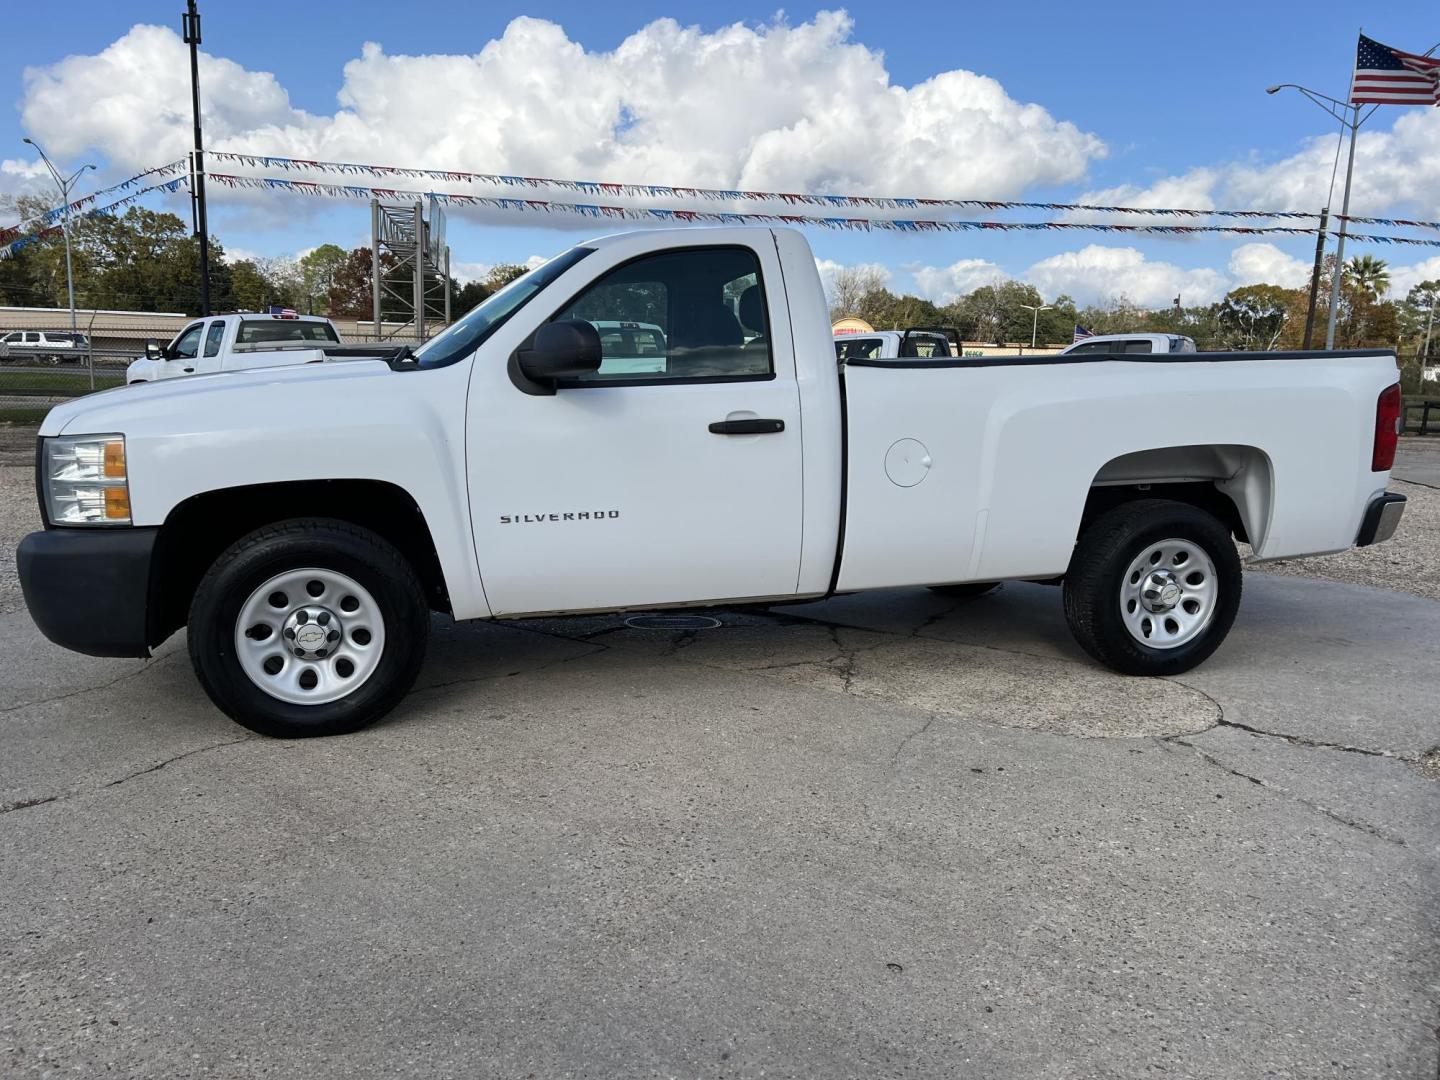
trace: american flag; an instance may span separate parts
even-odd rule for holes
[[[1080,325],[1076,323],[1071,344],[1077,343],[1094,335],[1092,331],[1086,329]]]
[[[1350,104],[1440,105],[1440,59],[1407,53],[1382,44],[1362,35],[1359,39],[1356,64],[1350,97]]]

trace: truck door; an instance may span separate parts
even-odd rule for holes
[[[748,243],[671,248],[626,259],[612,250],[596,252],[595,263],[614,262],[561,305],[543,293],[524,312],[533,328],[551,320],[582,319],[597,324],[637,324],[647,327],[647,364],[637,365],[624,335],[601,332],[603,363],[594,375],[561,382],[550,397],[524,393],[506,371],[507,356],[480,354],[472,377],[467,439],[468,478],[479,567],[489,605],[495,614],[639,607],[795,595],[801,550],[802,500],[799,397],[778,256],[767,232]]]
[[[205,323],[201,322],[187,327],[168,347],[166,361],[157,372],[157,378],[166,378],[195,373],[197,359],[201,346],[201,337]]]

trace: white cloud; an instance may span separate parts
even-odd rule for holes
[[[1423,282],[1440,280],[1440,255],[1415,264],[1404,266],[1390,266],[1391,283],[1389,294],[1390,299],[1403,300],[1411,288]]]
[[[52,180],[44,166],[39,160],[29,161],[14,159],[0,160],[0,196],[34,195],[43,197],[56,191]]]
[[[982,286],[1009,277],[997,264],[981,259],[964,259],[945,267],[935,267],[923,266],[913,269],[912,273],[921,295],[943,305]]]
[[[1220,299],[1230,287],[1225,276],[1209,268],[1186,269],[1161,261],[1149,260],[1136,248],[1090,245],[1078,251],[1062,253],[1034,263],[1021,277],[1033,284],[1048,298],[1068,293],[1080,304],[1105,302],[1122,296],[1138,306],[1153,308],[1169,305],[1177,295],[1185,305],[1206,304]]]
[[[451,263],[451,274],[459,282],[483,281],[495,268],[497,264],[482,262],[456,262]],[[518,263],[528,271],[537,268],[549,260],[548,256],[533,254]]]
[[[1343,195],[1345,161],[1343,153],[1336,173],[1337,136],[1333,133],[1307,139],[1299,151],[1269,164],[1242,161],[1192,169],[1182,174],[1166,177],[1148,186],[1126,185],[1084,193],[1075,201],[1095,204],[1198,208],[1249,208],[1297,211],[1316,213],[1330,201],[1332,212],[1338,215]],[[1440,219],[1440,110],[1408,110],[1395,119],[1391,130],[1362,130],[1357,145],[1350,211],[1357,216],[1415,216]],[[1389,231],[1385,227],[1356,227],[1358,231]],[[1330,188],[1332,173],[1336,177],[1332,202]]]
[[[451,268],[452,276],[461,283],[483,280],[493,268],[492,264],[481,262],[468,262],[452,261]]]
[[[1270,243],[1258,242],[1239,245],[1231,254],[1228,265],[1233,287],[1255,284],[1272,284],[1290,288],[1298,288],[1308,283],[1312,272],[1313,262],[1289,255]]]
[[[1074,182],[1105,149],[1103,142],[1035,105],[1016,102],[991,78],[961,70],[946,71],[908,88],[892,83],[883,54],[850,40],[853,22],[844,12],[821,12],[805,23],[735,24],[710,32],[661,18],[632,33],[611,52],[588,51],[554,22],[521,16],[474,55],[390,55],[373,42],[345,66],[336,113],[316,116],[294,108],[276,76],[202,54],[202,88],[207,136],[212,148],[311,158],[594,179],[788,190],[923,191],[937,195],[1010,197],[1030,186]],[[96,148],[120,167],[136,170],[183,155],[191,138],[186,47],[172,30],[142,24],[97,54],[76,56],[24,72],[23,123],[61,157]]]
[[[1217,180],[1214,170],[1196,169],[1183,175],[1165,177],[1146,187],[1128,184],[1084,192],[1073,200],[1083,205],[1124,206],[1147,208],[1183,208],[1209,210],[1215,207],[1213,189]],[[1121,216],[1081,212],[1073,212],[1063,216],[1065,220],[1089,222],[1093,221],[1132,224],[1185,224],[1185,220],[1159,215],[1128,214]]]

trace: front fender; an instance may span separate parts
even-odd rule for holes
[[[126,368],[125,383],[130,384],[141,382],[152,382],[157,380],[161,377],[158,362],[147,358],[138,358],[130,363]]]
[[[378,360],[279,367],[165,380],[135,391],[108,391],[57,407],[47,419],[43,433],[120,433],[125,435],[133,522],[137,526],[160,526],[176,506],[198,495],[223,489],[296,481],[369,480],[389,483],[411,495],[428,523],[457,619],[489,616],[480,585],[470,524],[463,452],[469,364],[399,373]]]

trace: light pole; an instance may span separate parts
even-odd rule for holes
[[[1350,199],[1358,131],[1361,125],[1372,116],[1379,106],[1374,104],[1362,118],[1360,104],[1353,105],[1297,84],[1286,83],[1268,87],[1265,93],[1273,95],[1286,88],[1295,89],[1340,122],[1351,132],[1346,176],[1339,229],[1337,235],[1336,265],[1332,275],[1330,304],[1327,323],[1326,350],[1333,350],[1337,323],[1341,280],[1343,276],[1345,243],[1348,229]]]
[[[1039,306],[1020,304],[1019,306],[1028,310],[1032,310],[1032,351],[1036,346],[1036,341],[1038,329],[1038,312],[1044,310],[1052,310],[1054,305],[1039,305]]]
[[[61,194],[63,213],[62,231],[65,245],[67,288],[72,341],[78,346],[78,341],[70,235],[71,207],[70,193],[84,172],[96,169],[93,164],[83,165],[65,180],[37,142],[25,136],[22,141],[34,148],[50,173]],[[94,389],[93,357],[89,365],[91,388]]]

